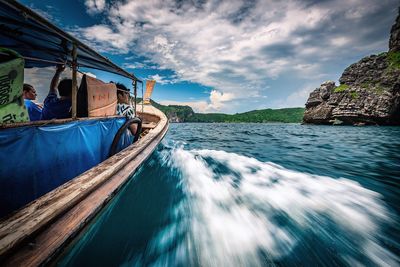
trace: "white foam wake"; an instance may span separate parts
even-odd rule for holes
[[[382,222],[390,222],[390,217],[379,194],[363,187],[356,182],[344,178],[338,179],[292,171],[272,163],[261,162],[256,159],[222,151],[208,150],[196,150],[188,151],[181,148],[173,149],[169,162],[170,166],[181,172],[183,189],[187,198],[187,206],[180,206],[174,212],[186,218],[187,237],[177,246],[175,258],[179,261],[179,257],[194,258],[202,266],[256,266],[279,260],[291,254],[301,243],[305,234],[314,234],[324,239],[323,243],[310,244],[332,246],[339,258],[350,265],[363,264],[360,259],[382,266],[396,266],[399,259],[380,244]],[[172,225],[161,233],[155,240],[159,246],[164,241],[172,240],[172,236],[184,231],[181,221],[179,225]],[[265,252],[260,257],[260,251]]]

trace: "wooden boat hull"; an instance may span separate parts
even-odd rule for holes
[[[144,106],[143,111],[138,113],[143,120],[146,133],[139,141],[68,182],[27,205],[12,216],[0,223],[0,264],[7,266],[36,266],[47,262],[65,247],[79,232],[106,204],[123,186],[142,163],[148,158],[165,135],[168,129],[168,120],[162,112],[151,106]]]

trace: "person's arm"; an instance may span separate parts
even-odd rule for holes
[[[52,79],[50,86],[49,94],[58,92],[57,91],[57,87],[60,75],[65,69],[65,65],[57,65],[57,67],[56,72]]]

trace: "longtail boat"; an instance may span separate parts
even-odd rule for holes
[[[0,266],[35,266],[47,263],[56,256],[77,236],[133,175],[138,168],[153,152],[168,130],[168,120],[162,112],[148,104],[136,105],[138,84],[144,84],[134,75],[121,68],[94,50],[28,8],[13,0],[1,0],[0,5],[0,108],[10,107],[10,113],[2,116],[0,126]],[[71,118],[31,122],[23,120],[27,118],[21,99],[21,94],[24,68],[56,66],[63,63],[72,68],[72,95]],[[88,77],[84,78],[79,87],[77,78],[80,68],[92,68],[120,75],[132,81],[135,110],[140,120],[129,120],[124,117],[115,115],[115,86]],[[129,125],[137,122],[139,130],[135,136],[130,133]],[[108,100],[97,102],[93,102],[96,97]],[[22,108],[19,113],[13,112],[18,108]],[[8,62],[8,58],[16,59]]]

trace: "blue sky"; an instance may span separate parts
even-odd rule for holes
[[[387,51],[390,29],[397,14],[399,0],[295,0],[281,1],[267,0],[259,1],[233,0],[229,1],[211,0],[196,0],[186,1],[178,0],[120,1],[90,0],[37,0],[31,1],[23,0],[22,3],[35,10],[63,29],[71,33],[141,79],[155,79],[157,83],[152,98],[159,103],[190,105],[196,112],[216,112],[233,113],[266,108],[299,107],[303,106],[310,92],[326,80],[337,81],[345,68],[365,56]],[[88,70],[104,81],[114,80],[129,83],[126,79],[98,71]]]

